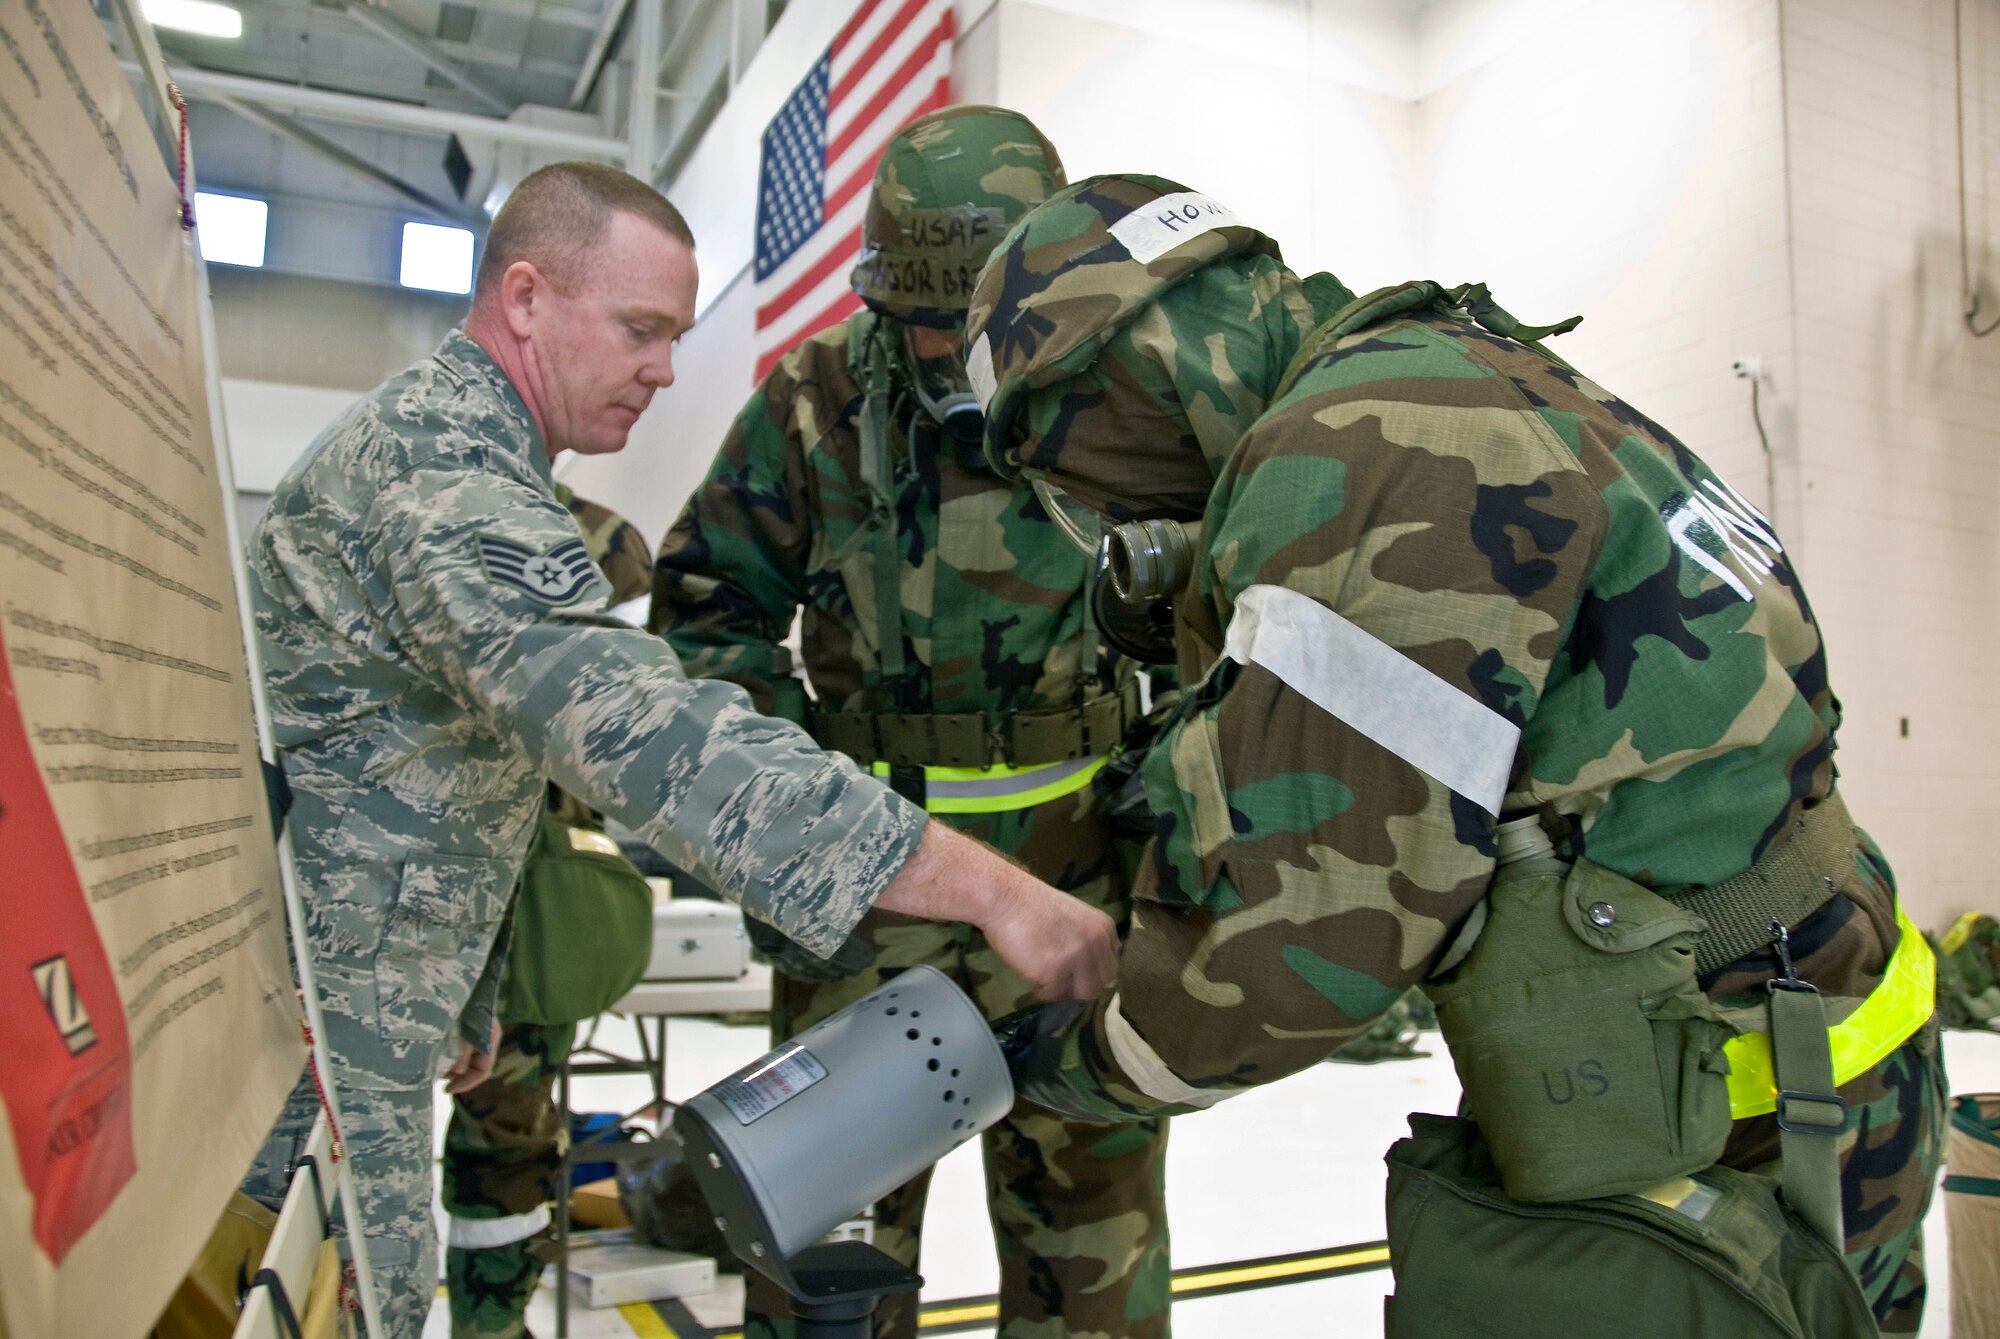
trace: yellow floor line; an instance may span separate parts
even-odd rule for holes
[[[1390,1253],[1386,1245],[1268,1264],[1205,1271],[1174,1277],[1170,1285],[1172,1293],[1183,1294],[1386,1262]],[[986,1302],[960,1306],[922,1309],[918,1329],[927,1329],[999,1319],[998,1302]],[[635,1320],[635,1332],[643,1339],[675,1339],[671,1332],[648,1308],[648,1316],[660,1326],[656,1329],[640,1329]],[[744,1339],[741,1330],[718,1333],[713,1339]],[[638,1307],[624,1309],[629,1317]]]
[[[678,1335],[665,1321],[651,1304],[644,1302],[622,1304],[618,1309],[620,1314],[630,1326],[636,1339],[679,1339]]]
[[[1387,1261],[1389,1257],[1388,1246],[1382,1246],[1271,1264],[1209,1271],[1174,1277],[1170,1286],[1174,1293],[1194,1292],[1242,1283],[1261,1281]]]
[[[999,1308],[997,1302],[938,1309],[925,1309],[920,1313],[919,1328],[932,1328],[947,1325],[999,1319]]]

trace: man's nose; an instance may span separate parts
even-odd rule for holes
[[[649,360],[642,366],[639,376],[641,382],[655,389],[670,387],[674,380],[671,351]]]

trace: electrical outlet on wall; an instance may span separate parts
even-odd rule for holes
[[[1741,355],[1732,360],[1731,369],[1736,377],[1757,380],[1762,380],[1765,370],[1764,363],[1760,356],[1752,355]]]

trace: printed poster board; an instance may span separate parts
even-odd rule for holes
[[[300,1071],[305,1054],[287,959],[281,888],[262,784],[196,313],[200,296],[191,235],[179,226],[180,196],[92,8],[81,0],[0,0],[0,1107],[0,1303],[9,1335],[121,1338],[145,1333],[187,1269]]]

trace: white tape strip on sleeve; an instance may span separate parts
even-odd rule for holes
[[[1201,1108],[1211,1107],[1241,1090],[1198,1089],[1187,1084],[1171,1070],[1147,1042],[1137,1034],[1123,1015],[1120,997],[1114,996],[1105,1016],[1105,1027],[1112,1058],[1142,1092],[1158,1101]]]
[[[1435,780],[1496,816],[1500,812],[1519,741],[1520,728],[1316,600],[1275,585],[1252,585],[1240,595],[1225,640],[1225,654],[1240,663],[1261,665],[1294,691]]]
[[[552,1220],[550,1209],[544,1204],[527,1213],[491,1219],[478,1219],[449,1216],[447,1245],[461,1249],[491,1249],[525,1240],[544,1230]]]

